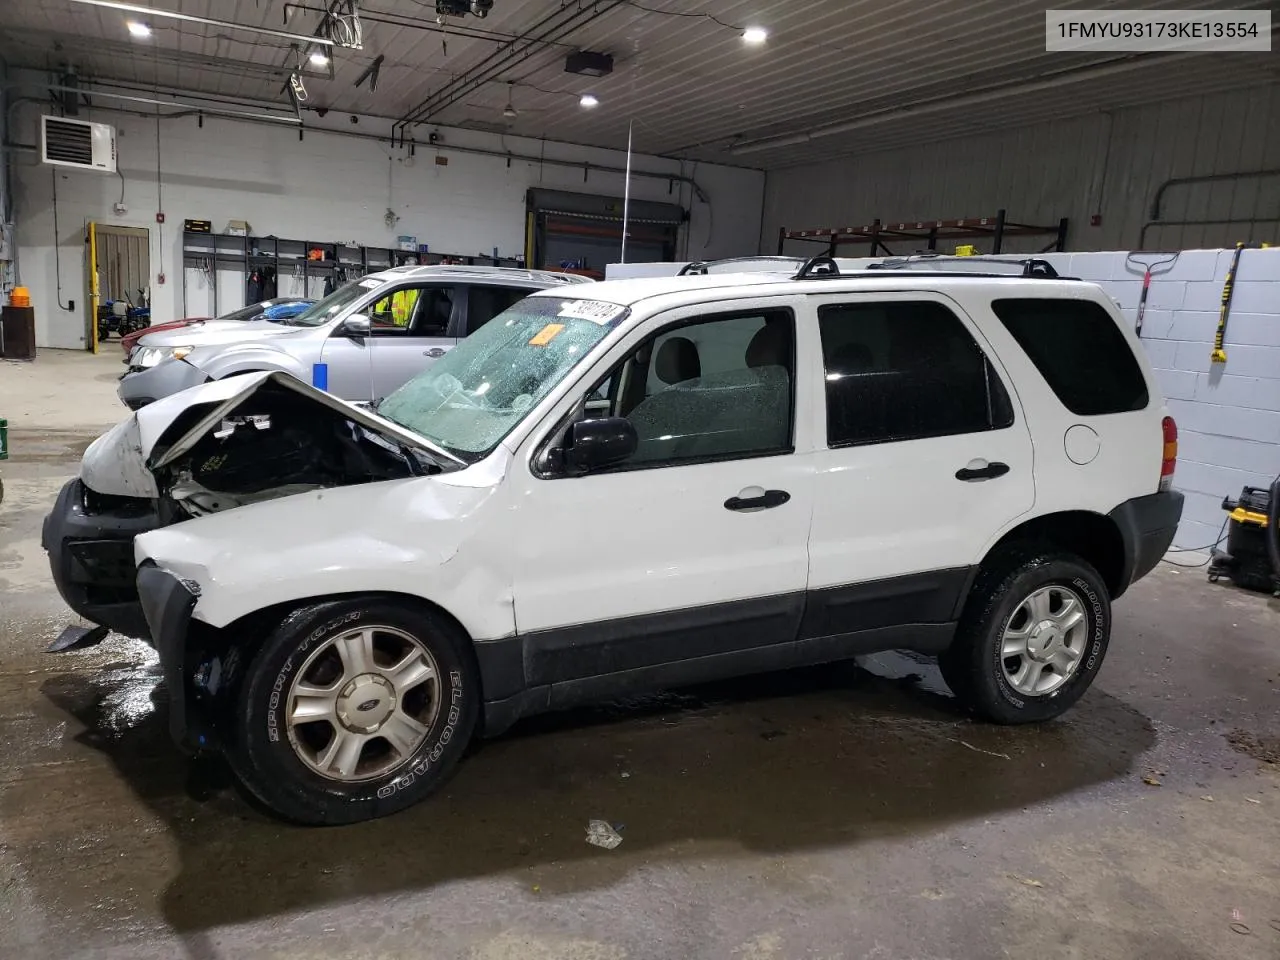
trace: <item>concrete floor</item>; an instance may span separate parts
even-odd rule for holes
[[[39,389],[15,390],[10,365],[0,365],[0,414],[15,423],[12,460],[0,466],[8,492],[0,513],[0,958],[454,958],[474,960],[629,960],[694,957],[757,960],[855,958],[1105,960],[1280,959],[1280,615],[1280,601],[1205,582],[1203,571],[1163,565],[1117,605],[1113,644],[1097,685],[1066,718],[1038,728],[1005,729],[972,724],[957,714],[934,668],[892,655],[845,666],[764,677],[536,720],[476,750],[441,796],[400,816],[350,828],[311,830],[283,826],[252,809],[229,784],[219,764],[182,761],[168,743],[154,655],[141,644],[114,638],[92,652],[44,654],[68,615],[46,578],[38,525],[54,493],[98,428],[125,414],[109,395],[120,361],[46,356],[21,374]],[[624,825],[622,846],[607,852],[584,842],[591,817]],[[60,397],[56,421],[22,400],[23,394]]]

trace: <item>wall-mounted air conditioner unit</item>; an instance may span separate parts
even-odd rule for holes
[[[116,130],[109,125],[46,115],[42,117],[41,159],[42,163],[108,173],[117,173]]]

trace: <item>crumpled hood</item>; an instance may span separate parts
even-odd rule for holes
[[[315,328],[290,326],[283,323],[264,320],[243,321],[231,320],[198,321],[185,327],[143,335],[137,343],[138,347],[167,347],[188,346],[197,347],[218,345],[276,337],[304,335],[309,332],[314,332]]]
[[[476,526],[472,518],[496,496],[509,458],[498,458],[455,473],[319,490],[247,506],[153,530],[135,538],[136,563],[151,562],[199,589],[196,617],[219,628],[256,609],[297,598],[336,595],[354,591],[396,590],[398,575],[422,586],[422,577],[433,576],[442,582],[473,577],[479,593],[493,592],[484,572],[449,564]]]
[[[425,451],[436,458],[456,459],[417,434],[310,385],[286,373],[277,371],[249,374],[217,380],[165,397],[139,410],[91,443],[82,459],[80,477],[84,484],[100,494],[154,499],[160,495],[153,471],[164,467],[195,445],[206,433],[218,429],[223,420],[263,386],[271,381],[301,394],[396,443]]]

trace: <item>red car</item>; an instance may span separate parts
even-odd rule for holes
[[[291,297],[284,297],[259,302],[231,312],[215,319],[248,321],[259,319],[279,320],[291,318],[315,301],[311,299]],[[127,361],[139,339],[147,334],[180,328],[214,319],[209,317],[191,317],[162,324],[146,327],[133,332],[122,338],[121,343]]]
[[[127,359],[137,342],[141,337],[150,333],[180,328],[202,321],[212,319],[207,317],[191,317],[166,323],[144,327],[128,334],[121,338],[121,346]]]

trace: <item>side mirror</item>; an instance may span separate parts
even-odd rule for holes
[[[585,472],[621,463],[636,452],[638,445],[638,436],[633,425],[626,418],[614,417],[608,418],[582,420],[573,424],[568,437],[568,445],[564,455],[566,466]]]
[[[346,319],[343,323],[342,328],[343,335],[354,339],[361,339],[369,336],[371,332],[371,323],[370,318],[362,314],[354,314]]]

